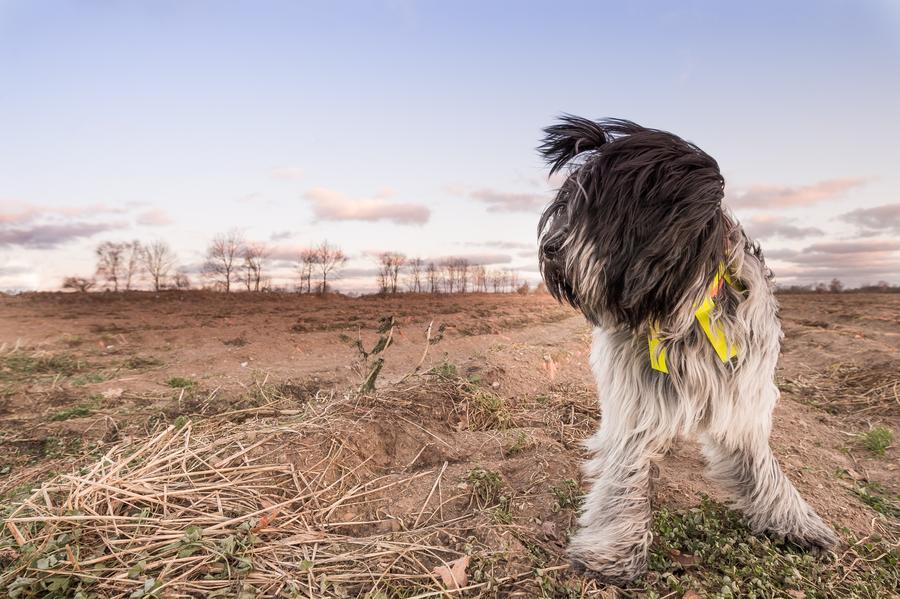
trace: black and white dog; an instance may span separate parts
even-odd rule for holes
[[[724,180],[714,159],[694,145],[670,133],[615,119],[596,122],[568,115],[548,129],[540,151],[551,166],[551,174],[568,166],[568,176],[539,222],[540,268],[549,293],[581,310],[594,328],[591,366],[600,392],[601,428],[585,444],[591,456],[582,469],[590,487],[568,553],[576,566],[610,582],[630,581],[646,571],[651,515],[649,492],[651,461],[662,455],[677,436],[696,435],[700,439],[712,478],[723,485],[756,532],[768,532],[811,549],[829,549],[838,542],[835,533],[806,503],[781,470],[768,445],[772,411],[780,393],[773,380],[782,336],[770,275],[760,251],[723,207]]]

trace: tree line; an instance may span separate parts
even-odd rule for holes
[[[488,270],[485,265],[473,263],[464,257],[451,257],[436,261],[426,261],[419,257],[408,257],[401,253],[391,252],[383,252],[376,257],[378,268],[376,283],[381,294],[394,294],[404,291],[419,293],[514,292],[525,293],[529,291],[528,283],[521,281],[518,273],[514,270],[498,269]]]
[[[780,293],[796,294],[823,293],[865,292],[894,293],[900,292],[900,286],[892,285],[886,281],[881,280],[874,284],[864,284],[854,288],[846,288],[844,284],[840,279],[834,278],[829,283],[819,282],[813,284],[778,286],[776,290]]]
[[[376,283],[380,294],[393,294],[406,291],[416,293],[529,292],[528,284],[513,270],[490,270],[465,258],[455,257],[429,261],[395,252],[384,252],[374,257],[377,268]],[[103,288],[114,292],[131,290],[146,280],[153,291],[168,289],[186,290],[193,286],[188,274],[178,267],[177,255],[168,243],[161,241],[146,243],[135,240],[128,242],[105,241],[96,247],[96,268],[93,277],[65,277],[62,288],[86,292],[95,288]],[[208,245],[200,271],[204,287],[228,293],[239,289],[251,292],[274,291],[269,273],[273,250],[267,243],[248,240],[237,230],[215,235]],[[295,290],[301,293],[326,293],[348,259],[343,249],[324,240],[316,246],[299,251],[295,265],[297,276]]]

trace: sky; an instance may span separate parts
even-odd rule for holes
[[[376,253],[389,250],[430,259],[459,255],[494,269],[512,269],[536,283],[536,223],[542,208],[552,197],[554,184],[536,152],[542,130],[564,112],[593,118],[618,117],[677,133],[716,157],[726,179],[726,202],[752,236],[758,238],[780,285],[805,284],[839,278],[849,286],[885,281],[900,285],[900,4],[889,0],[765,2],[461,2],[99,1],[0,0],[0,290],[58,289],[65,275],[93,276],[96,246],[106,240],[166,240],[196,285],[206,246],[215,234],[234,229],[273,248],[269,271],[278,285],[293,286],[295,255],[324,239],[343,248],[350,258],[335,286],[348,292],[373,289]]]

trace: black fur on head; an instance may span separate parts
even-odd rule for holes
[[[551,175],[569,164],[569,175],[541,217],[539,226],[540,264],[542,275],[551,295],[580,309],[593,324],[612,321],[636,331],[647,323],[664,323],[688,302],[697,301],[711,281],[725,254],[726,220],[721,208],[725,182],[715,160],[696,146],[668,132],[645,128],[627,120],[609,119],[596,122],[566,114],[559,123],[545,129],[546,136],[539,150],[551,166]]]

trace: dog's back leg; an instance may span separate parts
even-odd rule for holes
[[[760,424],[760,431],[748,431],[745,426],[741,428],[741,435],[714,436],[708,433],[701,435],[704,454],[709,464],[708,475],[724,487],[734,497],[734,507],[745,514],[754,532],[761,533],[766,532],[812,550],[828,550],[838,543],[837,535],[804,500],[781,469],[768,444],[768,429]]]

